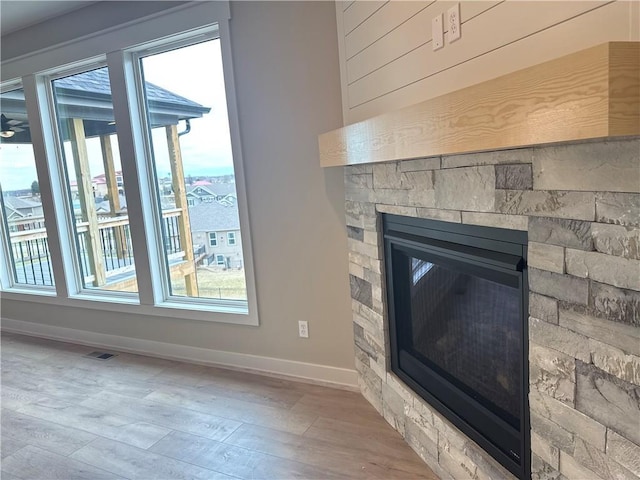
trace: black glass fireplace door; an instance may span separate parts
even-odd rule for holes
[[[486,231],[471,228],[472,236],[453,233],[449,236],[438,230],[425,232],[437,238],[424,237],[425,230],[393,227],[393,222],[385,221],[386,264],[388,283],[390,330],[392,349],[392,369],[419,394],[517,476],[522,478],[528,458],[527,450],[528,422],[526,407],[526,351],[524,326],[525,290],[523,271],[526,264],[524,246],[497,239],[478,239],[477,233]],[[441,221],[428,224],[440,227]],[[464,230],[464,226],[453,227]]]

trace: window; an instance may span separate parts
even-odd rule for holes
[[[34,290],[32,300],[37,302],[45,289],[48,297],[57,294],[60,305],[244,324],[258,324],[250,244],[227,253],[221,232],[232,230],[249,236],[244,187],[235,178],[243,179],[241,162],[234,149],[240,145],[236,116],[234,102],[228,112],[225,78],[232,79],[232,72],[223,72],[223,57],[230,54],[228,40],[220,40],[214,18],[229,19],[228,3],[218,2],[210,6],[188,6],[208,19],[204,28],[197,24],[183,33],[168,21],[143,20],[161,28],[135,28],[130,50],[118,35],[119,48],[103,55],[99,51],[83,57],[80,42],[65,65],[52,68],[48,61],[37,71],[38,62],[20,64],[25,92],[16,88],[18,78],[2,85],[1,102],[2,117],[0,179],[0,286],[8,298],[20,299],[26,288]],[[46,230],[44,215],[55,229]],[[38,202],[41,185],[46,202]],[[238,198],[237,202],[222,201],[218,198]],[[28,123],[26,104],[34,122]],[[58,285],[54,287],[54,266]],[[241,245],[234,235],[232,244]]]
[[[54,282],[43,208],[40,192],[23,89],[16,89],[0,95],[1,124],[0,137],[0,196],[2,219],[7,257],[5,261],[9,275],[6,280],[9,285],[27,285],[37,288],[54,286]]]
[[[67,186],[71,193],[70,206],[75,222],[76,270],[80,275],[82,287],[124,292],[137,292],[137,280],[127,210],[126,197],[119,192],[117,173],[121,170],[108,69],[104,67],[52,80],[52,87],[57,114],[58,128],[67,175]],[[126,185],[123,181],[122,188],[126,193]]]
[[[234,232],[228,232],[227,237],[228,245],[236,245],[235,234]]]
[[[180,214],[176,219],[180,233],[179,250],[171,249],[174,254],[167,263],[170,295],[203,298],[217,298],[222,290],[223,298],[246,300],[246,277],[242,268],[231,273],[215,271],[201,266],[198,253],[203,247],[192,240],[205,232],[239,228],[239,213],[237,205],[226,205],[215,200],[208,190],[214,187],[236,194],[235,177],[222,64],[220,39],[213,39],[192,45],[142,56],[139,62],[144,80],[149,132],[153,148],[153,172],[171,172],[174,196],[160,199],[163,213],[168,209],[179,210]],[[188,203],[186,198],[187,188],[186,178],[204,200],[189,209],[184,208]],[[209,232],[209,246],[218,246],[222,239]],[[233,285],[233,294],[224,297],[227,285]],[[169,113],[165,105],[179,106]],[[159,185],[160,179],[154,179]]]

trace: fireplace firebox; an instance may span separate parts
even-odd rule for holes
[[[527,232],[443,222],[383,214],[383,225],[392,371],[425,400],[517,477],[529,478],[530,454],[528,393],[527,284]]]

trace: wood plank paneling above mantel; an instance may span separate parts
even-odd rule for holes
[[[319,136],[320,160],[323,167],[351,165],[449,154],[514,148],[542,144],[621,136],[640,135],[640,42],[610,42],[528,68],[399,110],[381,115]]]

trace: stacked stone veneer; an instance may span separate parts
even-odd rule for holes
[[[411,390],[391,372],[379,212],[528,231],[530,306],[529,328],[532,478],[603,479],[640,478],[640,193],[640,139],[636,138],[440,157],[347,167],[345,172],[347,223],[356,359],[362,393],[441,478],[512,478],[509,473]]]

